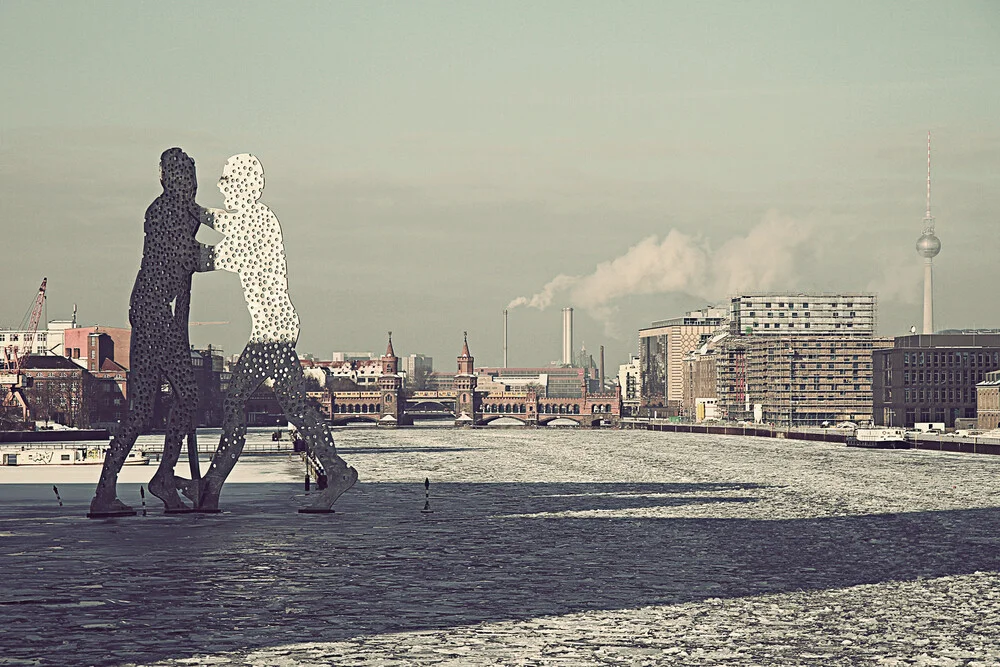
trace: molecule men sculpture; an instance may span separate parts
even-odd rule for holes
[[[328,511],[337,498],[357,482],[357,472],[337,455],[330,430],[318,412],[306,400],[304,378],[295,348],[300,324],[288,294],[287,270],[279,222],[273,212],[260,201],[265,178],[259,159],[249,154],[234,155],[229,160],[217,185],[224,197],[226,210],[202,208],[194,202],[196,184],[193,160],[177,148],[166,151],[161,158],[161,178],[165,191],[146,212],[144,255],[130,303],[132,330],[129,411],[106,456],[100,482],[88,516],[96,517],[134,514],[134,510],[116,498],[116,478],[129,451],[151,415],[153,401],[163,379],[168,381],[177,396],[169,412],[163,459],[148,488],[163,501],[168,512],[188,509],[178,496],[177,489],[194,502],[195,510],[216,511],[223,484],[243,451],[246,429],[244,405],[248,397],[269,378],[287,418],[303,435],[309,454],[327,477],[328,485],[305,511]],[[197,394],[190,359],[187,329],[192,273],[219,269],[239,274],[252,323],[252,333],[233,373],[224,406],[223,434],[206,476],[199,480],[186,480],[173,475],[184,435],[191,432]],[[225,236],[216,246],[206,246],[194,240],[199,224],[206,224]]]

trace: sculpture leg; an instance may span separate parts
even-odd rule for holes
[[[90,514],[99,514],[132,511],[131,507],[117,499],[116,483],[118,475],[136,439],[143,429],[152,413],[155,394],[159,389],[159,376],[153,369],[140,369],[134,373],[134,377],[128,386],[129,398],[129,410],[110,444],[106,454],[98,486],[90,507]]]
[[[173,392],[173,399],[169,410],[163,454],[157,471],[149,483],[150,492],[162,500],[167,510],[188,510],[178,494],[174,476],[174,469],[180,455],[184,437],[193,430],[193,418],[197,405],[197,388],[188,353],[185,349],[174,365],[166,375]]]
[[[306,442],[308,451],[318,459],[327,477],[328,485],[316,498],[311,507],[317,509],[329,509],[340,495],[352,487],[358,479],[357,471],[337,455],[331,431],[318,411],[308,403],[304,385],[304,378],[297,355],[291,344],[280,344],[277,353],[277,367],[273,376],[275,381],[275,393],[289,421],[293,423]]]
[[[214,454],[208,470],[200,485],[200,497],[198,497],[198,507],[202,509],[218,509],[218,502],[223,484],[238,460],[244,446],[246,430],[245,405],[247,400],[266,378],[268,371],[265,367],[266,357],[262,344],[251,344],[244,349],[234,370],[230,382],[230,387],[224,402],[223,429],[218,448]]]

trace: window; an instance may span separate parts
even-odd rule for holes
[[[0,333],[0,342],[5,342],[6,338],[6,334]]]
[[[13,342],[19,341],[19,334],[15,333],[11,333],[10,336],[10,341]]]

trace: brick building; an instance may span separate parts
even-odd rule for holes
[[[68,328],[63,333],[63,356],[71,359],[91,372],[100,370],[104,359],[110,358],[125,368],[130,368],[130,349],[131,329],[99,326]]]
[[[29,419],[38,422],[56,423],[79,428],[91,427],[91,413],[87,402],[94,402],[94,393],[102,391],[100,383],[96,383],[87,371],[63,356],[28,356],[21,374],[30,379],[23,391],[29,410]]]
[[[977,428],[984,430],[991,430],[1000,428],[1000,370],[987,372],[984,380],[976,385],[977,397]]]

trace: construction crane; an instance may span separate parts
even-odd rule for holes
[[[44,307],[47,278],[43,278],[29,313],[23,322],[20,331],[11,333],[25,336],[23,341],[8,341],[3,350],[3,366],[0,370],[0,395],[4,396],[0,406],[3,410],[2,417],[6,417],[11,408],[20,408],[21,412],[20,422],[24,424],[29,420],[30,414],[27,402],[21,389],[31,386],[31,378],[22,376],[22,371],[32,350],[32,345]]]

